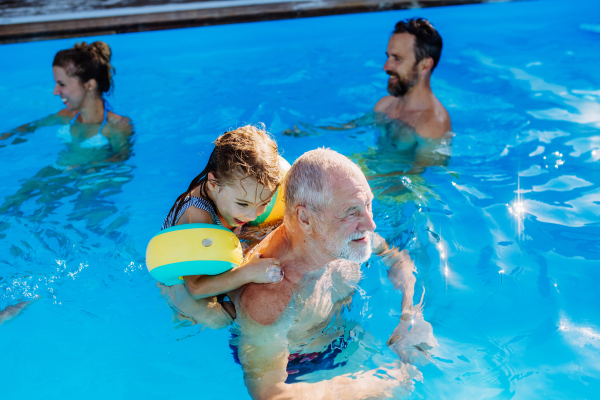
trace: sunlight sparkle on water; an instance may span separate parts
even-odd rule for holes
[[[524,215],[526,212],[525,206],[519,195],[518,199],[507,205],[509,211],[512,215],[516,217],[518,225],[517,230],[520,237],[523,232],[523,223]]]
[[[523,216],[526,211],[523,201],[518,200],[509,205],[507,205],[511,214],[515,216],[519,217]]]

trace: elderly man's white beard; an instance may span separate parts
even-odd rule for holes
[[[364,232],[358,232],[345,239],[345,241],[341,247],[339,242],[335,240],[337,238],[327,237],[328,236],[323,237],[323,245],[330,253],[334,257],[347,260],[358,263],[362,263],[366,261],[370,258],[372,251],[371,245],[372,239],[372,232],[368,231]],[[351,241],[362,238],[364,237],[368,240],[366,244],[358,244]]]

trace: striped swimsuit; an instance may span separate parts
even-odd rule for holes
[[[212,218],[214,224],[219,226],[223,226],[214,208],[211,203],[207,200],[202,198],[196,197],[189,197],[185,199],[185,200],[181,208],[176,216],[168,215],[165,219],[161,229],[162,230],[176,225],[178,221],[188,208],[193,207],[203,210],[209,213]]]

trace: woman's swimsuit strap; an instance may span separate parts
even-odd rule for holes
[[[108,110],[105,103],[104,104],[103,108],[104,108],[103,120],[99,129],[98,134],[101,134],[103,129],[106,124],[107,120],[107,116]],[[69,125],[73,125],[74,123],[77,119],[80,114],[79,110],[78,112],[73,119],[70,120]]]
[[[192,196],[185,199],[177,215],[173,216],[170,214],[166,217],[161,228],[161,230],[171,227],[176,225],[178,221],[188,208],[193,207],[204,210],[210,214],[215,225],[223,226],[212,204],[207,200],[203,198],[197,197]]]

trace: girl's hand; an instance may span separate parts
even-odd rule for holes
[[[283,271],[279,266],[279,260],[274,258],[261,258],[260,252],[252,255],[246,263],[240,266],[246,278],[247,282],[260,283],[277,283],[282,281],[284,275]]]

